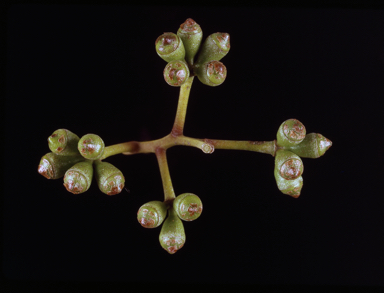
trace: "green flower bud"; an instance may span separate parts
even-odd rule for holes
[[[296,119],[289,119],[285,121],[280,125],[280,126],[277,133],[277,145],[287,147],[296,145],[303,141],[306,135],[306,130],[304,126],[301,122]]]
[[[197,195],[190,193],[185,193],[183,194],[179,194],[173,202],[173,207],[179,217],[183,220],[187,221],[191,221],[196,219],[201,215],[203,206],[202,207],[202,203],[200,199]]]
[[[316,133],[311,133],[305,136],[305,138],[300,144],[290,147],[289,150],[298,155],[301,157],[310,158],[317,158],[321,156],[332,146],[332,142],[328,139],[323,136],[323,135]]]
[[[66,129],[59,129],[55,131],[54,131],[52,135],[48,138],[48,145],[51,151],[59,155],[65,155],[67,156],[72,155],[76,155],[79,153],[77,147],[79,139],[77,135]]]
[[[200,25],[196,23],[192,18],[188,18],[180,27],[177,33],[184,45],[185,51],[185,60],[191,65],[193,64],[193,60],[200,47],[203,35]]]
[[[178,250],[182,248],[186,241],[186,237],[182,221],[180,219],[177,215],[172,206],[168,211],[168,216],[164,223],[163,223],[159,237],[160,244],[168,253],[173,254],[177,252]]]
[[[56,179],[61,178],[70,167],[79,162],[85,159],[79,154],[72,156],[64,156],[55,154],[51,152],[52,153],[48,153],[41,158],[38,168],[38,172],[42,175],[48,179]]]
[[[99,189],[104,193],[108,195],[114,195],[120,193],[124,187],[125,179],[121,171],[111,164],[107,162],[103,162],[98,160],[96,160],[94,164],[95,179],[96,179]]]
[[[303,163],[300,157],[290,151],[284,150],[279,150],[276,152],[275,161],[275,169],[280,173],[281,177],[287,180],[293,180],[297,178],[302,175],[303,171],[304,168]]]
[[[213,61],[205,63],[201,66],[195,67],[195,71],[198,78],[202,83],[211,86],[216,86],[220,85],[224,82],[227,75],[227,70],[223,63],[222,63],[218,61]]]
[[[85,158],[91,160],[96,160],[101,158],[104,152],[105,144],[104,146],[104,141],[98,135],[94,134],[88,134],[81,137],[81,138],[78,143],[78,149],[81,155]]]
[[[76,164],[66,171],[64,178],[64,185],[67,190],[68,191],[74,194],[78,194],[83,193],[88,190],[91,184],[92,180],[93,173],[93,169],[92,165],[93,161],[89,160],[85,160]]]
[[[143,227],[148,228],[155,228],[161,225],[163,222],[167,214],[167,207],[165,203],[164,202],[156,201],[151,201],[141,206],[137,214],[137,218],[139,222]]]
[[[166,32],[157,38],[155,44],[157,54],[164,60],[168,62],[176,60],[180,60],[184,59],[185,55],[185,49],[182,41],[179,36],[175,34],[170,32]]]
[[[167,64],[165,68],[163,73],[165,81],[170,85],[173,86],[180,86],[189,78],[190,72],[188,66],[185,61],[179,60],[175,61],[172,61]]]
[[[283,193],[291,196],[295,198],[299,197],[303,184],[303,180],[302,176],[300,176],[293,180],[287,180],[285,179],[281,176],[279,171],[275,168],[274,173],[277,185],[279,190]]]
[[[230,47],[230,37],[228,33],[214,33],[207,37],[207,38],[202,45],[198,54],[197,59],[195,63],[200,64],[215,60],[218,61],[222,59],[229,51]]]

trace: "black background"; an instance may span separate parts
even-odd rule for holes
[[[223,285],[354,286],[365,288],[384,286],[384,203],[381,185],[383,178],[383,137],[382,108],[384,72],[384,10],[335,8],[223,7],[181,7],[110,5],[14,5],[7,12],[7,93],[4,101],[3,172],[4,209],[3,277],[10,282],[75,282],[121,282],[125,284],[160,284],[181,283],[183,290],[204,288],[197,284]],[[129,156],[118,155],[107,159],[125,174],[127,191],[113,197],[102,194],[94,183],[85,194],[75,195],[66,192],[61,180],[47,180],[36,172],[41,155],[48,153],[47,138],[57,128],[66,128],[80,136],[95,132],[109,145],[126,141],[158,139],[168,134],[173,124],[179,89],[167,85],[161,75],[166,63],[155,53],[154,42],[162,32],[174,32],[189,16],[201,25],[205,37],[214,32],[228,32],[231,37],[231,51],[222,61],[229,71],[225,84],[214,88],[203,85],[196,78],[192,87],[184,134],[191,137],[239,140],[274,140],[280,123],[289,118],[299,119],[309,132],[321,133],[334,142],[329,151],[319,159],[304,159],[304,185],[300,198],[294,199],[279,192],[273,176],[274,160],[270,155],[241,151],[217,150],[209,156],[194,148],[177,147],[167,150],[169,166],[176,194],[191,192],[200,196],[205,209],[197,221],[184,223],[187,240],[185,246],[173,256],[160,247],[158,239],[160,229],[144,229],[136,222],[137,209],[146,202],[164,198],[157,160],[152,153]]]

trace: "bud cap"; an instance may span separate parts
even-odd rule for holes
[[[303,174],[304,167],[301,158],[297,155],[290,151],[281,149],[276,152],[275,159],[275,167],[278,171],[281,176],[282,177],[287,180],[293,180],[297,178]]]
[[[296,145],[302,142],[304,139],[306,135],[306,130],[304,126],[299,120],[295,119],[289,119],[285,121],[280,125],[280,126],[277,133],[277,145],[280,146],[285,146],[287,147]]]
[[[190,193],[183,193],[176,197],[176,198],[173,202],[173,207],[179,217],[183,220],[188,221],[192,221],[196,219],[201,215],[203,207],[200,199],[197,195]]]
[[[179,36],[175,34],[170,32],[166,32],[157,38],[155,44],[156,51],[159,56],[164,60],[168,62],[176,60],[180,60],[184,59],[185,55],[185,49],[182,41]]]
[[[279,190],[283,193],[292,196],[290,197],[298,198],[300,195],[303,184],[303,179],[301,175],[297,178],[293,180],[287,180],[282,177],[276,168],[275,167],[274,173],[276,182]]]
[[[180,219],[177,215],[172,206],[168,211],[168,215],[167,219],[163,223],[159,237],[160,244],[168,253],[173,254],[175,253],[185,245],[186,237],[182,221]]]
[[[294,146],[289,147],[289,150],[301,157],[310,158],[317,158],[323,155],[332,145],[332,141],[326,138],[322,135],[317,133],[311,133],[307,135],[306,135],[305,139],[299,144]]]
[[[52,152],[48,153],[41,158],[38,168],[38,172],[43,176],[48,179],[56,179],[61,178],[70,167],[79,162],[85,159],[79,154],[72,156],[66,156],[58,155]]]
[[[48,145],[51,151],[59,155],[77,155],[79,152],[77,148],[77,143],[78,145],[79,138],[77,135],[66,129],[59,129],[55,131],[54,131],[52,135],[48,138]]]
[[[148,228],[154,228],[160,226],[163,222],[167,214],[167,207],[165,203],[158,201],[151,201],[141,206],[137,214],[137,218],[139,222],[143,227]]]
[[[203,84],[211,86],[216,86],[220,85],[225,81],[227,74],[227,70],[224,64],[218,61],[211,61],[195,68],[195,71],[198,78]]]
[[[97,160],[95,160],[94,169],[95,178],[97,182],[99,189],[104,193],[108,195],[114,195],[120,193],[124,187],[125,179],[121,171],[110,163]]]
[[[74,194],[78,194],[83,193],[88,190],[91,185],[93,173],[92,160],[86,160],[86,161],[78,163],[73,166],[65,172],[64,181],[64,185],[67,190],[68,191]]]
[[[194,58],[200,47],[201,42],[203,34],[200,25],[196,23],[192,18],[188,18],[180,27],[176,34],[181,38],[184,45],[185,51],[185,59],[191,66],[194,62]]]
[[[89,134],[82,136],[78,143],[78,149],[81,155],[85,158],[91,160],[96,160],[101,158],[104,152],[104,148],[105,148],[104,142],[101,138],[101,137],[95,134]]]
[[[219,61],[229,52],[230,48],[230,37],[228,33],[214,33],[207,37],[207,38],[202,45],[198,54],[197,59],[195,63],[200,64],[200,65],[213,60]]]
[[[165,68],[163,73],[165,81],[170,85],[173,86],[180,86],[184,83],[186,82],[190,75],[190,72],[188,66],[185,61],[178,60],[176,61],[172,61],[167,64]]]

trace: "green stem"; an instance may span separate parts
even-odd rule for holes
[[[103,155],[100,160],[102,160],[110,156],[126,152],[130,153],[134,153],[137,152],[140,147],[140,143],[135,141],[129,141],[131,142],[127,142],[113,145],[105,147]]]
[[[164,192],[164,202],[168,203],[168,204],[172,202],[175,198],[175,195],[170,175],[166,156],[166,151],[164,148],[158,147],[155,151],[159,166],[161,175]]]
[[[185,119],[190,92],[194,76],[192,76],[187,79],[187,81],[181,86],[180,91],[178,105],[175,119],[173,127],[171,133],[174,136],[178,136],[183,134],[184,125],[185,123]]]
[[[269,154],[273,156],[275,156],[276,150],[276,145],[275,140],[273,141],[241,141],[225,140],[205,139],[201,141],[204,141],[214,146],[215,149],[222,149],[243,150],[252,151],[256,152]]]
[[[213,145],[207,142],[200,139],[193,138],[184,136],[185,135],[182,135],[175,138],[175,145],[181,145],[194,147],[198,148],[204,152],[209,154],[213,153],[214,149],[215,149]]]

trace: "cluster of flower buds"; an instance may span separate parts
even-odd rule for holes
[[[277,185],[279,189],[282,193],[287,194],[295,198],[299,197],[303,184],[303,180],[302,176],[304,168],[303,163],[300,157],[307,158],[317,158],[323,155],[331,146],[332,142],[320,134],[314,133],[306,134],[306,130],[303,124],[299,121],[295,119],[288,119],[281,124],[277,133],[277,149],[275,157],[275,164],[274,173]]]
[[[166,82],[172,86],[181,86],[191,76],[197,76],[200,81],[205,84],[211,86],[217,86],[223,83],[227,74],[227,70],[223,63],[219,62],[229,51],[230,47],[230,38],[228,33],[215,33],[208,36],[202,45],[203,34],[201,27],[189,17],[180,27],[176,34],[171,32],[167,32],[158,37],[155,43],[156,52],[160,57],[168,63],[165,68],[163,74]]]
[[[38,167],[38,172],[45,177],[49,179],[57,179],[64,176],[64,185],[67,190],[74,194],[79,194],[88,190],[91,184],[93,175],[99,187],[102,192],[108,195],[112,195],[120,193],[124,187],[125,180],[121,171],[111,164],[100,160],[104,152],[105,147],[104,142],[98,135],[92,134],[87,134],[80,138],[75,134],[68,130],[64,129],[57,129],[48,139],[48,145],[51,152],[43,156]]]
[[[163,223],[159,238],[160,244],[168,253],[173,254],[183,247],[186,240],[186,238],[183,224],[181,220],[188,221],[192,221],[196,219],[201,215],[203,206],[201,200],[197,195],[190,193],[183,193],[176,197],[170,205],[164,202],[154,201],[149,202],[141,206],[137,214],[137,219],[142,226],[146,228],[153,228],[158,227]]]

